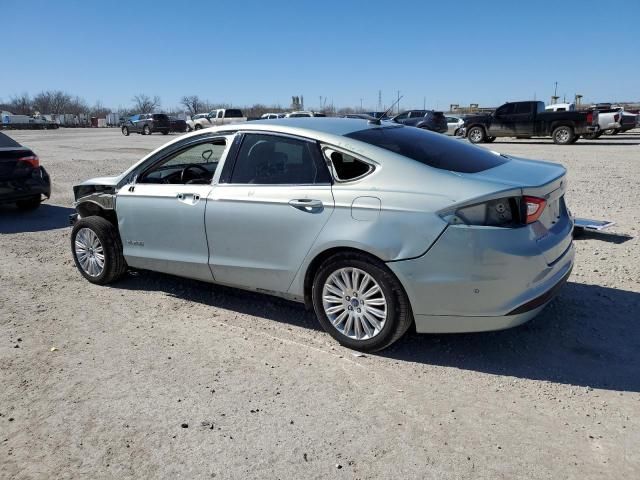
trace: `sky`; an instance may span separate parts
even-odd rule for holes
[[[11,95],[59,89],[111,108],[128,107],[135,94],[159,95],[164,108],[176,107],[183,95],[197,95],[212,102],[242,106],[257,103],[289,107],[292,95],[304,95],[305,107],[318,109],[321,99],[338,107],[377,109],[379,90],[386,107],[393,102],[400,91],[402,108],[448,108],[449,104],[495,106],[507,101],[536,99],[548,102],[557,81],[558,96],[572,98],[576,92],[593,102],[640,100],[640,0],[596,1],[481,1],[324,0],[306,1],[179,0],[89,1],[0,0],[0,32],[4,42],[0,54],[0,101],[7,101]]]

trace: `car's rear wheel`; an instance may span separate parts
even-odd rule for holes
[[[575,136],[574,132],[572,128],[568,126],[560,126],[555,128],[552,134],[553,142],[559,145],[566,145],[571,144]]]
[[[124,136],[129,136],[130,133],[128,127],[124,126],[126,127],[122,127],[121,131]]]
[[[162,133],[163,135],[167,135],[169,132],[168,130],[163,130]]]
[[[98,216],[90,216],[79,220],[74,226],[71,235],[71,243],[72,253],[76,266],[82,275],[90,282],[103,285],[110,283],[120,278],[126,271],[127,267],[119,234],[116,227],[106,219]]]
[[[147,125],[146,124],[143,128],[142,133],[144,135],[151,135],[152,132],[151,131],[150,127]]]
[[[312,298],[315,312],[323,328],[342,345],[354,349],[364,351],[378,351],[390,345],[402,337],[412,323],[411,309],[405,293],[399,281],[385,265],[377,259],[363,254],[346,252],[337,254],[326,260],[320,267],[315,276],[312,289]]]
[[[41,202],[41,196],[37,195],[27,199],[16,201],[16,205],[18,209],[23,210],[32,210],[36,209],[40,206]]]
[[[198,130],[202,129],[202,126],[198,124],[196,124],[194,128],[194,130]]]
[[[574,144],[580,139],[580,135],[574,135],[573,139],[570,142],[570,144]]]
[[[486,137],[485,130],[481,127],[475,126],[468,130],[467,136],[470,142],[475,144],[484,142]]]

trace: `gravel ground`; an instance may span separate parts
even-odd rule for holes
[[[640,131],[562,147],[545,140],[498,140],[489,147],[500,152],[559,162],[569,169],[568,203],[575,215],[616,221],[610,235],[590,235],[576,241],[577,262],[569,283],[538,318],[517,329],[484,334],[424,335],[411,334],[383,353],[363,356],[336,345],[302,306],[277,299],[143,271],[107,288],[88,284],[75,269],[70,254],[67,218],[72,211],[72,185],[87,178],[118,173],[169,138],[160,135],[123,137],[117,130],[64,130],[8,133],[36,151],[53,178],[53,196],[37,211],[24,214],[7,207],[0,207],[0,478],[44,478],[483,478],[576,479],[637,478],[640,471],[640,273],[639,217]]]

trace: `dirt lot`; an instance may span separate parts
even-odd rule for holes
[[[536,320],[510,331],[466,335],[409,335],[389,350],[377,355],[358,356],[334,343],[302,306],[273,298],[147,272],[137,273],[110,287],[91,286],[76,272],[70,254],[67,218],[72,211],[72,185],[86,178],[118,173],[169,138],[160,135],[123,137],[117,130],[64,130],[8,133],[36,151],[53,178],[53,197],[37,211],[26,214],[0,207],[0,478],[44,478],[507,478],[637,478],[640,469],[640,245],[637,238],[640,213],[640,135],[638,131],[562,147],[545,140],[496,141],[490,148],[501,152],[560,162],[569,169],[569,205],[575,215],[617,221],[613,235],[577,239],[577,262],[570,281],[559,296]]]

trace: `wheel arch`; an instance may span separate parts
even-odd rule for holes
[[[303,288],[304,304],[307,309],[313,309],[312,295],[311,294],[313,281],[318,270],[324,261],[337,254],[344,253],[353,253],[369,257],[382,264],[386,263],[382,259],[368,251],[358,248],[346,246],[335,246],[317,253],[315,257],[309,263],[304,274]]]
[[[85,200],[77,204],[75,208],[81,218],[85,218],[91,216],[98,216],[104,218],[117,227],[118,225],[117,216],[115,210],[106,208],[95,201],[91,200]]]

